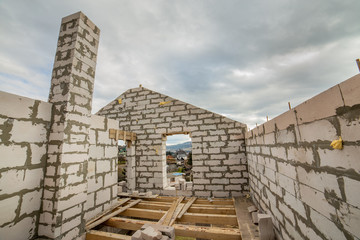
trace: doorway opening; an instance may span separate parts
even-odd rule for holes
[[[193,178],[192,169],[192,144],[191,139],[189,133],[181,133],[177,134],[170,134],[166,136],[166,154],[165,158],[166,166],[165,170],[164,177],[166,177],[166,182],[164,185],[167,189],[172,190],[192,190],[192,182]]]

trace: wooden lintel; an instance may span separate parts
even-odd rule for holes
[[[112,139],[118,140],[131,141],[135,141],[136,139],[136,133],[127,131],[113,129],[109,129],[109,138]]]
[[[221,240],[225,239],[230,240],[241,240],[241,237],[239,229],[233,228],[206,227],[200,226],[182,225],[180,224],[174,224],[175,232],[176,236],[190,237],[197,238],[203,238]],[[105,222],[105,225],[121,229],[136,230],[140,229],[143,225],[148,223],[155,224],[155,222],[117,217],[114,217]]]
[[[105,232],[93,230],[90,230],[90,231],[86,233],[86,240],[100,240],[98,239],[105,240],[131,240],[131,236],[124,235],[120,234]]]

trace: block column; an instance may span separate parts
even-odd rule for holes
[[[78,12],[62,19],[52,76],[49,102],[53,103],[51,126],[48,148],[48,154],[44,182],[44,189],[38,233],[39,237],[51,239],[77,239],[83,237],[85,225],[84,217],[85,211],[85,204],[87,197],[87,168],[89,141],[90,120],[96,61],[100,30],[82,13]]]

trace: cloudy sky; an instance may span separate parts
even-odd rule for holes
[[[358,73],[355,59],[360,57],[360,26],[359,22],[360,0],[316,0],[308,1],[292,0],[254,1],[232,0],[108,0],[104,1],[78,0],[51,1],[39,0],[26,1],[0,0],[0,90],[20,95],[47,101],[50,82],[61,18],[81,10],[101,29],[101,34],[97,65],[93,109],[94,113],[128,89],[136,87],[141,84],[145,87],[226,116],[247,124],[251,128],[266,121],[266,116],[272,118],[288,110],[288,100],[294,107],[309,98]]]

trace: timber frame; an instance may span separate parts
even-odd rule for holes
[[[145,224],[157,224],[175,227],[176,236],[206,239],[213,239],[242,240],[251,239],[255,240],[259,239],[259,234],[258,227],[252,223],[251,218],[248,212],[247,208],[252,205],[250,199],[245,198],[221,199],[202,199],[194,197],[164,197],[162,196],[153,198],[149,197],[136,197],[119,199],[117,207],[107,213],[105,213],[90,221],[86,225],[87,234],[85,239],[90,240],[96,239],[99,240],[109,240],[130,239],[134,231],[138,230]],[[100,229],[106,226],[122,230],[121,234],[117,233],[111,233]]]

